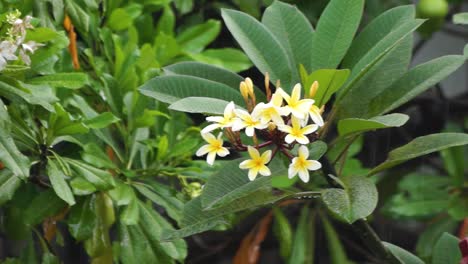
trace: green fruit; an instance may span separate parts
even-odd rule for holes
[[[425,18],[442,18],[446,16],[448,14],[449,8],[448,4],[446,0],[420,0],[418,4],[417,5],[417,11],[418,17]]]

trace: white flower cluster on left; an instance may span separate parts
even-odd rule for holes
[[[309,136],[325,124],[321,115],[322,110],[317,107],[314,100],[310,98],[301,99],[301,85],[296,83],[290,95],[279,87],[270,97],[267,103],[255,103],[255,96],[252,81],[248,77],[239,86],[247,106],[247,111],[235,106],[234,102],[230,102],[225,108],[223,116],[210,116],[205,119],[212,123],[201,130],[201,134],[207,143],[198,150],[196,155],[201,156],[207,154],[207,163],[213,165],[216,155],[223,157],[230,153],[228,148],[223,147],[222,132],[216,137],[211,133],[218,129],[224,130],[227,137],[232,145],[231,149],[249,152],[250,159],[241,162],[239,166],[242,169],[248,169],[248,176],[250,180],[254,180],[258,174],[269,176],[271,172],[267,165],[278,151],[288,156],[291,160],[288,172],[289,179],[297,175],[305,182],[309,182],[309,171],[321,169],[321,164],[315,160],[308,160],[309,152],[305,145],[310,143]],[[246,136],[252,137],[255,142],[254,146],[242,144],[239,134],[242,130]],[[295,144],[300,144],[295,158],[289,152]],[[315,82],[311,88],[310,97],[314,96],[319,84]],[[260,153],[259,149],[270,145],[274,146],[274,151],[270,150]],[[257,134],[267,141],[259,144]]]
[[[38,43],[34,41],[26,41],[26,35],[27,29],[32,29],[33,27],[31,23],[32,16],[27,16],[23,19],[20,18],[21,14],[18,10],[10,13],[6,15],[6,21],[8,25],[8,28],[6,32],[6,37],[2,38],[0,37],[0,71],[4,69],[7,65],[9,61],[14,61],[18,59],[17,52],[21,59],[26,65],[30,65],[31,61],[29,55],[34,53],[37,48],[43,45]]]

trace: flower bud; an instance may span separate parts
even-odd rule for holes
[[[319,85],[318,81],[314,81],[310,88],[309,93],[310,98],[314,98],[318,90],[319,86]]]

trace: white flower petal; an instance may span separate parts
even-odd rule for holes
[[[259,170],[259,173],[264,176],[270,176],[271,174],[271,173],[270,169],[266,166],[262,166]]]
[[[309,177],[309,172],[306,170],[300,170],[298,171],[299,177],[303,182],[307,183],[309,181],[310,175]]]
[[[309,143],[310,142],[309,140],[306,136],[302,135],[303,136],[299,136],[295,137],[295,140],[299,143],[304,145]]]
[[[205,118],[207,119],[206,120],[210,122],[214,122],[219,123],[225,120],[226,119],[220,116],[209,116]]]
[[[254,127],[248,126],[250,127],[246,127],[245,132],[246,135],[250,137],[253,137],[254,133]]]
[[[226,156],[230,153],[228,149],[224,147],[223,147],[217,151],[217,155],[221,157],[225,157]]]
[[[196,155],[197,156],[199,157],[204,155],[210,151],[210,145],[208,144],[206,145],[204,145],[197,150]]]
[[[270,150],[268,150],[264,152],[261,156],[261,158],[264,164],[268,164],[266,163],[270,162],[272,155],[272,151]]]
[[[305,146],[300,146],[298,150],[298,154],[299,156],[300,157],[306,160],[307,159],[309,155],[309,151],[307,147]]]
[[[209,152],[207,156],[207,162],[209,165],[213,165],[216,157],[216,152]]]
[[[207,126],[201,130],[201,134],[206,134],[215,130],[221,127],[219,124],[211,124]]]
[[[255,168],[253,168],[249,170],[248,175],[249,180],[251,181],[255,180],[256,177],[258,173],[258,170]]]
[[[261,157],[259,151],[255,148],[251,146],[248,146],[248,152],[251,158],[254,159],[259,159]]]
[[[242,169],[248,169],[252,167],[252,160],[249,159],[249,160],[242,161],[239,165],[239,168]]]
[[[215,136],[213,134],[209,133],[201,133],[202,138],[207,142],[210,143],[217,140]]]
[[[318,127],[318,125],[314,124],[310,125],[309,125],[303,128],[302,131],[303,134],[306,135],[314,132],[317,131]]]
[[[291,179],[295,176],[298,172],[294,165],[292,164],[291,164],[288,169],[288,178]]]
[[[296,140],[296,137],[295,137],[290,134],[288,134],[285,138],[285,142],[289,144],[290,144]]]
[[[321,169],[322,167],[321,163],[315,160],[310,160],[310,165],[309,163],[307,169],[312,171]]]

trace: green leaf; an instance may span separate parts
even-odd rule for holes
[[[375,115],[386,113],[398,107],[412,99],[419,94],[446,77],[465,63],[466,59],[464,56],[452,55],[441,57],[417,66],[409,71],[384,91],[373,99],[370,106],[370,112]]]
[[[343,99],[347,94],[355,88],[357,83],[366,76],[372,68],[397,46],[401,44],[415,30],[425,21],[420,19],[416,19],[414,20],[406,20],[388,34],[377,43],[356,63],[352,69],[351,75],[347,83],[338,95],[337,100]]]
[[[110,189],[115,186],[114,177],[108,171],[102,170],[91,166],[85,163],[78,161],[79,160],[66,159],[67,163],[73,167],[75,171],[79,176],[84,177],[88,181],[94,185],[98,190],[105,190]]]
[[[33,84],[43,84],[50,85],[54,87],[62,87],[70,89],[77,89],[81,88],[88,83],[88,75],[83,73],[54,73],[56,74],[47,75],[30,79],[29,78],[28,83]]]
[[[436,243],[434,247],[432,258],[432,264],[456,264],[460,263],[462,256],[458,246],[459,240],[458,238],[448,233],[443,233]]]
[[[169,5],[165,5],[163,11],[162,15],[159,20],[157,24],[156,31],[158,36],[161,35],[173,36],[174,32],[175,22],[175,15],[172,9]],[[175,43],[175,38],[174,41]]]
[[[167,242],[160,242],[161,234],[163,229],[168,230],[173,230],[173,227],[152,208],[140,202],[139,206],[141,226],[144,232],[152,243],[157,243],[159,247],[161,247],[164,252],[172,258],[179,260],[185,259],[187,252],[187,246],[184,240],[180,239]]]
[[[264,191],[266,192],[271,191],[271,177],[261,177],[253,181],[248,180],[248,171],[239,168],[239,164],[243,159],[237,159],[227,163],[217,172],[211,176],[205,184],[201,198],[201,202],[204,209],[215,209],[229,204],[237,200],[252,194],[258,191]],[[275,165],[275,168],[270,168],[273,176],[287,169],[279,165]]]
[[[254,18],[244,13],[238,11],[226,9],[222,9],[222,16],[226,25],[231,33],[242,48],[259,70],[264,74],[267,72],[270,74],[271,80],[274,84],[279,79],[286,91],[290,91],[293,84],[299,81],[296,71],[288,57],[287,53],[278,41],[268,29]]]
[[[107,26],[109,26],[113,31],[117,31],[124,30],[128,28],[132,25],[133,20],[131,16],[129,15],[125,9],[121,8],[116,8],[118,9],[113,10],[110,16],[107,21]]]
[[[204,97],[187,97],[172,103],[169,107],[169,109],[183,112],[194,113],[214,114],[218,114],[222,115],[226,106],[230,102],[214,98]]]
[[[304,206],[299,217],[299,222],[298,222],[296,230],[294,234],[292,250],[290,258],[288,262],[290,264],[302,263],[305,264],[313,264],[314,259],[315,247],[315,215],[311,214],[308,206]]]
[[[56,196],[55,192],[50,189],[49,190],[42,192],[34,198],[25,210],[24,215],[24,222],[28,225],[32,227],[44,220],[46,217],[50,217],[55,215],[61,211],[61,210],[67,206],[67,205],[63,200]]]
[[[359,34],[353,41],[352,44],[343,61],[343,68],[353,68],[359,61],[363,57],[376,45],[384,38],[399,26],[401,23],[414,18],[415,14],[414,5],[408,5],[406,6],[399,6],[386,11],[370,22]]]
[[[335,69],[340,63],[351,44],[354,36],[357,30],[362,16],[364,5],[364,0],[331,0],[321,15],[314,34],[311,50],[311,70],[313,71],[324,68]]]
[[[350,71],[346,69],[344,70],[323,69],[312,72],[306,79],[306,82],[304,83],[305,93],[308,94],[311,86],[315,80],[319,83],[319,87],[316,94],[313,99],[315,100],[315,105],[320,107],[328,102],[333,94],[341,88],[348,78]]]
[[[139,220],[139,209],[137,199],[134,194],[129,204],[124,208],[120,217],[120,220],[123,224],[128,225],[134,225],[138,224]]]
[[[467,25],[468,23],[468,12],[463,12],[465,13],[459,13],[454,15],[453,18],[453,23],[456,24],[460,24]]]
[[[75,206],[71,207],[69,216],[67,220],[68,228],[71,235],[78,241],[82,241],[91,237],[95,226],[97,221],[96,216],[93,210],[94,198],[88,197],[84,199],[79,200]]]
[[[52,113],[49,118],[49,129],[47,133],[48,140],[49,144],[55,137],[66,135],[79,134],[83,134],[88,132],[89,130],[82,122],[78,120],[74,120],[70,114],[58,103],[54,105],[55,113]]]
[[[178,43],[183,50],[187,52],[191,52],[196,53],[200,52],[210,43],[217,37],[221,29],[221,23],[216,20],[210,19],[204,23],[190,27],[184,31],[179,34],[176,39]]]
[[[252,65],[248,57],[241,51],[237,49],[229,48],[224,48],[220,49],[208,49],[200,53],[190,53],[186,55],[197,61],[221,67],[232,71],[237,72],[243,71],[249,69]]]
[[[327,242],[328,246],[329,254],[331,258],[331,262],[329,263],[336,264],[349,263],[346,253],[342,244],[336,231],[332,225],[328,220],[326,217],[321,215],[321,219],[323,224],[324,230],[327,237]]]
[[[96,187],[91,183],[85,179],[80,177],[75,177],[74,179],[70,181],[70,185],[75,195],[88,195],[93,193],[97,191]]]
[[[291,254],[292,248],[292,230],[291,225],[283,212],[277,207],[273,207],[274,218],[275,217],[273,228],[274,233],[280,245],[280,254],[284,260],[287,260]]]
[[[397,246],[387,242],[383,242],[384,246],[403,264],[424,264],[424,262],[416,256],[409,252]]]
[[[70,206],[75,204],[75,200],[72,192],[70,188],[65,179],[67,178],[65,174],[60,170],[53,160],[49,159],[48,158],[47,167],[47,173],[51,182],[53,188],[58,197],[60,197],[63,201],[67,202]]]
[[[370,119],[366,119],[354,118],[343,119],[338,122],[338,132],[340,136],[345,136],[351,134],[358,133],[362,133],[367,131],[386,128],[393,127],[399,127],[405,124],[409,119],[408,115],[403,114],[395,113],[382,116],[378,116]]]
[[[351,224],[357,220],[369,216],[377,206],[378,196],[377,190],[373,182],[368,178],[357,176],[349,176],[342,179],[344,189],[332,188],[326,189],[322,191],[322,199],[330,211],[337,215],[340,218]]]
[[[189,202],[184,206],[183,217],[181,223],[181,229],[173,231],[168,231],[164,233],[162,239],[165,240],[170,240],[184,237],[209,230],[221,224],[227,223],[223,216],[232,213],[247,209],[268,205],[278,201],[290,195],[288,192],[279,192],[274,194],[271,190],[266,191],[261,189],[252,194],[236,200],[235,202],[212,210],[203,210],[201,202],[201,198],[198,197]]]
[[[13,196],[15,192],[20,186],[22,182],[20,178],[16,176],[15,177],[11,171],[7,169],[2,169],[4,170],[0,170],[0,205],[2,205],[6,202],[12,199]]]
[[[170,104],[187,97],[207,97],[220,99],[228,101],[234,101],[237,105],[242,105],[244,101],[239,91],[234,90],[230,87],[224,84],[191,76],[178,75],[174,76],[163,76],[154,78],[149,81],[139,88],[140,92],[145,95],[153,98],[162,102],[168,103]]]
[[[458,225],[456,221],[447,217],[433,221],[427,227],[424,231],[419,237],[416,247],[416,253],[423,258],[429,259],[432,254],[435,244],[444,232],[448,231],[455,230]]]
[[[178,222],[181,220],[182,214],[183,204],[180,200],[175,197],[175,195],[169,187],[159,184],[152,184],[151,189],[144,185],[135,183],[134,186],[137,191],[150,200],[154,203],[159,205],[163,207],[166,211],[169,216]]]
[[[117,167],[116,166],[105,152],[104,153],[103,147],[101,147],[94,143],[89,143],[85,145],[84,144],[83,149],[84,150],[81,155],[81,156],[83,160],[84,161],[96,167],[101,168],[114,169]]]
[[[25,42],[29,41],[33,41],[41,43],[47,42],[53,40],[57,37],[58,33],[52,29],[50,28],[43,27],[39,27],[39,28],[32,29],[27,31],[26,33],[26,37]]]
[[[10,169],[14,176],[24,179],[29,178],[30,163],[28,158],[19,151],[12,137],[9,129],[5,125],[0,122],[0,162],[2,162],[6,168]],[[3,102],[0,106],[3,107]],[[0,110],[1,111],[5,109]]]
[[[297,7],[279,1],[275,1],[272,5],[267,8],[264,13],[262,18],[262,22],[273,34],[287,53],[296,71],[301,63],[306,69],[310,69],[310,59],[312,55],[312,40],[314,31],[308,20],[304,15]]]
[[[444,165],[444,167],[452,179],[454,186],[461,187],[463,186],[465,175],[464,176],[465,166],[465,160],[464,160],[466,148],[463,146],[455,147],[443,150],[440,152]]]
[[[121,120],[110,112],[105,112],[100,114],[99,115],[85,121],[84,123],[90,128],[95,129],[99,129],[104,128],[110,125],[119,121]]]
[[[186,75],[190,76],[197,77],[224,84],[238,91],[239,89],[240,82],[244,81],[244,78],[237,74],[228,70],[215,66],[204,63],[194,62],[181,62],[165,67],[163,72],[167,75]],[[266,96],[261,90],[254,86],[254,91],[258,102],[259,101],[266,101]]]
[[[416,138],[409,143],[396,149],[392,150],[389,154],[387,159],[376,167],[371,170],[368,175],[372,175],[380,171],[388,169],[406,161],[412,159],[434,152],[442,150],[451,147],[464,145],[468,144],[468,134],[458,133],[439,133],[437,134],[433,134]]]
[[[142,263],[140,262],[147,263],[153,262],[156,258],[159,261],[169,260],[166,255],[161,256],[161,252],[157,249],[155,250],[139,226],[130,226],[119,224],[119,243],[121,251],[119,255],[120,259],[122,263],[135,264]]]
[[[70,17],[74,26],[80,31],[84,32],[88,32],[89,31],[90,19],[89,15],[82,9],[78,3],[72,0],[65,0],[66,7],[66,11],[67,13]]]

